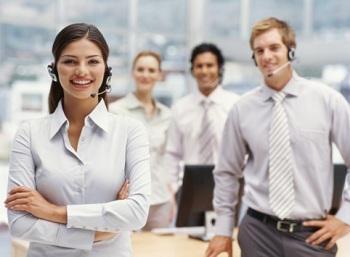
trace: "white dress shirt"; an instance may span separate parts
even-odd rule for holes
[[[347,166],[350,167],[350,145],[349,141],[350,121],[350,113],[349,106],[344,97],[333,89],[318,82],[307,80],[294,73],[292,78],[282,90],[287,94],[286,99],[282,103],[288,119],[291,145],[294,159],[294,167],[293,171],[294,181],[295,203],[294,208],[287,218],[296,220],[317,219],[325,216],[331,208],[333,185],[332,141],[336,144]],[[272,117],[273,100],[271,98],[275,91],[264,85],[241,97],[230,111],[223,135],[225,139],[220,148],[220,156],[214,172],[215,183],[214,198],[214,206],[218,216],[216,222],[216,233],[220,235],[231,236],[234,225],[235,207],[238,201],[238,178],[244,176],[245,180],[245,190],[243,199],[246,205],[258,211],[273,215],[269,202],[269,182],[268,165],[269,139],[268,135]],[[343,221],[350,224],[350,187],[344,193],[341,206],[336,216]]]
[[[170,175],[171,182],[174,190],[176,190],[179,182],[179,176],[181,172],[181,162],[185,164],[201,164],[199,153],[200,146],[198,143],[198,137],[202,129],[202,121],[204,113],[204,110],[202,102],[206,99],[211,102],[211,119],[214,123],[214,129],[216,133],[216,141],[218,144],[214,146],[214,160],[216,160],[218,155],[218,150],[217,145],[219,145],[222,137],[222,133],[228,113],[232,106],[239,97],[235,94],[225,90],[220,85],[207,97],[199,92],[188,95],[177,101],[172,108],[172,118],[170,124],[167,141],[166,150],[166,162]]]
[[[141,121],[146,127],[148,132],[150,145],[151,180],[152,186],[152,191],[150,203],[152,205],[164,203],[170,200],[170,192],[168,187],[169,183],[169,177],[164,164],[163,158],[164,158],[166,138],[171,115],[170,109],[164,105],[157,101],[155,101],[155,114],[151,117],[147,117],[145,108],[133,93],[129,93],[125,97],[114,102],[109,105],[109,111],[114,113],[127,115]]]
[[[10,158],[9,181],[8,191],[17,186],[25,186],[35,189],[50,202],[56,205],[67,206],[67,224],[60,224],[37,218],[26,212],[8,211],[9,227],[12,235],[31,242],[28,253],[29,257],[47,256],[52,257],[68,256],[73,257],[83,256],[96,257],[118,256],[131,257],[130,230],[139,229],[145,224],[148,215],[150,187],[149,147],[147,133],[143,125],[139,122],[120,115],[115,115],[108,112],[102,100],[96,107],[85,119],[85,124],[81,132],[76,152],[72,147],[67,134],[69,124],[60,103],[53,114],[43,118],[22,122],[14,141]],[[95,231],[119,232],[113,239],[93,243]],[[130,181],[129,194],[128,198],[124,200],[116,200],[117,194],[126,178]]]

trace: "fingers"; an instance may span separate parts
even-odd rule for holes
[[[312,227],[323,227],[325,224],[325,220],[309,220],[311,221],[307,221],[303,222],[303,226]]]
[[[122,186],[120,190],[117,195],[117,199],[119,200],[123,200],[127,198],[129,193],[129,182],[127,179]]]
[[[346,234],[350,232],[350,226],[346,224],[334,216],[330,215],[327,215],[327,219],[319,222],[309,221],[311,222],[304,222],[312,226],[312,225],[317,226],[321,224],[322,224],[322,227],[306,239],[306,242],[311,244],[314,245],[318,245],[324,242],[328,241],[325,247],[326,251],[330,249],[335,245],[337,240]]]
[[[28,192],[33,190],[29,188],[24,186],[17,186],[19,187],[14,187],[14,188],[10,190],[9,194],[11,195],[12,194],[23,192]]]
[[[18,199],[14,200],[9,203],[5,205],[5,207],[10,209],[14,209],[15,206],[20,205],[27,205],[29,201],[27,200],[29,199],[23,198],[25,199],[21,198],[23,199]]]
[[[7,204],[8,204],[13,201],[17,199],[25,198],[29,197],[29,194],[26,192],[22,193],[15,193],[8,196],[4,203]]]
[[[205,253],[205,256],[208,257],[216,257],[220,254],[227,251],[228,257],[232,257],[233,256],[232,247],[232,239],[228,237],[222,236],[215,236],[211,241]]]
[[[326,250],[330,250],[336,243],[336,241],[340,238],[336,237],[333,237],[328,243],[325,248]]]
[[[306,242],[310,244],[314,244],[314,242],[324,235],[327,231],[327,230],[323,228],[321,229],[320,229],[315,232],[306,239]]]

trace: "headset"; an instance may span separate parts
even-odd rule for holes
[[[105,88],[107,91],[111,89],[111,88],[112,68],[108,66],[107,65],[104,76],[102,83],[102,85],[105,85]],[[48,72],[53,82],[58,83],[58,73],[54,63],[52,63],[47,66],[47,68]]]
[[[296,59],[295,48],[291,47],[288,47],[288,51],[287,56],[289,62],[291,62],[295,60]],[[257,66],[257,64],[254,53],[253,51],[251,58],[253,59],[255,66]]]

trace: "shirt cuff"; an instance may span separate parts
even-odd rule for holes
[[[350,210],[350,203],[345,201],[343,201],[340,208],[335,216],[342,221],[347,224],[350,225],[350,214],[349,216]]]
[[[215,234],[221,236],[233,237],[234,220],[234,218],[230,216],[217,216],[216,221],[215,230]]]
[[[95,232],[93,231],[84,230],[80,229],[68,228],[60,223],[57,236],[57,241],[59,245],[64,246],[71,248],[74,244],[74,248],[86,250],[91,250],[93,245],[95,234]],[[64,242],[69,242],[69,245],[65,245],[67,244]]]
[[[67,228],[77,228],[87,230],[99,231],[110,232],[118,232],[118,230],[107,227],[103,221],[103,204],[88,204],[84,205],[67,205]]]

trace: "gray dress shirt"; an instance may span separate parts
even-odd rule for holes
[[[283,89],[287,96],[283,103],[289,123],[291,145],[294,159],[295,206],[288,219],[311,219],[324,217],[331,207],[333,185],[332,142],[336,144],[347,166],[350,167],[350,144],[349,140],[350,124],[350,115],[349,106],[345,99],[335,90],[320,83],[304,79],[293,73],[293,77]],[[218,162],[214,172],[215,179],[214,206],[218,216],[216,224],[216,233],[220,235],[231,236],[234,225],[235,207],[238,200],[238,178],[245,176],[245,190],[243,200],[248,206],[259,211],[272,215],[268,197],[268,153],[269,149],[268,136],[270,125],[273,105],[272,96],[275,91],[264,85],[241,97],[231,110],[226,123]],[[350,225],[350,189],[346,189],[337,217]]]
[[[109,105],[109,111],[115,113],[129,116],[139,120],[146,126],[148,133],[150,144],[150,160],[151,170],[152,192],[150,201],[151,205],[160,204],[164,203],[170,200],[171,195],[168,187],[169,183],[169,176],[164,164],[164,158],[166,138],[170,121],[171,113],[169,108],[159,102],[155,101],[156,110],[154,116],[150,117],[146,116],[145,108],[133,93],[130,93],[123,98]]]
[[[85,119],[85,124],[80,135],[77,151],[73,149],[69,141],[67,132],[69,124],[60,103],[53,114],[43,118],[23,122],[18,131],[14,141],[10,157],[9,180],[8,191],[17,186],[25,186],[34,188],[50,202],[56,205],[67,206],[67,224],[60,224],[37,218],[26,212],[7,211],[11,235],[31,242],[28,257],[41,256],[57,257],[62,256],[76,256],[103,257],[114,256],[131,257],[130,230],[139,229],[146,223],[149,205],[150,188],[149,147],[147,133],[142,124],[137,121],[119,115],[115,115],[108,112],[102,100],[96,107]],[[95,231],[118,232],[113,239],[93,243]],[[130,179],[129,197],[124,200],[116,200],[116,196],[126,178]]]

